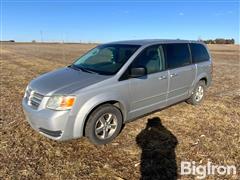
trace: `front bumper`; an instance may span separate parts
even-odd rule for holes
[[[72,116],[70,111],[56,111],[48,109],[42,109],[38,110],[34,109],[28,105],[25,99],[24,98],[22,102],[23,110],[27,120],[33,129],[34,129],[45,136],[54,140],[65,140],[72,139],[73,137],[73,130],[74,122],[75,118]]]

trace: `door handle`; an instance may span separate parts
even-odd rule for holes
[[[160,80],[167,79],[167,76],[160,76],[158,79]]]
[[[178,74],[176,73],[174,73],[169,76],[172,78],[178,76]]]

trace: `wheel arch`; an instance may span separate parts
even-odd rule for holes
[[[199,79],[198,83],[200,81],[204,81],[206,86],[208,85],[208,81],[206,76],[202,77],[201,79]]]
[[[123,119],[123,124],[125,120],[127,115],[127,108],[122,99],[117,97],[113,98],[109,94],[107,99],[103,98],[108,96],[101,96],[100,94],[101,99],[98,98],[100,97],[94,97],[87,101],[79,111],[74,123],[74,127],[73,134],[75,138],[80,137],[85,135],[85,129],[86,123],[90,115],[95,109],[104,104],[111,104],[118,108],[120,111],[122,115]]]
[[[190,89],[189,90],[189,95],[190,97],[192,93],[198,82],[202,80],[205,82],[206,86],[208,86],[209,80],[208,82],[208,77],[206,73],[201,73],[203,74],[198,75],[193,82],[193,83]]]
[[[116,100],[108,100],[110,101],[103,102],[97,105],[92,109],[91,110],[87,115],[85,119],[83,128],[82,133],[83,136],[85,136],[85,128],[90,115],[91,115],[92,112],[99,107],[105,104],[110,104],[116,107],[120,110],[123,120],[124,118],[124,113],[123,115],[124,109],[123,105],[118,101]],[[124,123],[124,120],[123,121]]]

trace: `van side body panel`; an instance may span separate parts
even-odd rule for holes
[[[211,70],[212,72],[211,68],[212,64],[211,60],[209,61],[203,62],[195,64],[196,66],[196,76],[192,86],[191,86],[189,90],[189,95],[188,93],[189,97],[190,97],[197,83],[202,79],[206,80],[206,86],[209,87],[211,85],[212,81]]]
[[[170,105],[188,98],[190,88],[192,85],[195,79],[196,70],[196,66],[193,64],[186,66],[170,70],[169,71],[169,77],[170,75],[169,84],[170,84],[167,99],[167,105]]]
[[[140,78],[131,79],[130,82],[130,98],[131,104],[129,113],[128,118],[130,119],[138,117],[150,112],[161,108],[166,106],[167,95],[168,87],[168,70],[148,75],[144,77]]]

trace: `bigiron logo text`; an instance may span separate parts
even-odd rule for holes
[[[191,162],[187,161],[181,161],[181,175],[193,175],[197,177],[195,178],[202,179],[203,179],[210,175],[231,175],[236,175],[237,170],[235,165],[216,165],[209,161],[208,162],[206,165],[200,165],[198,164],[194,161]]]

